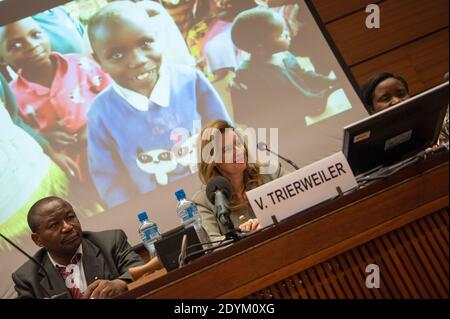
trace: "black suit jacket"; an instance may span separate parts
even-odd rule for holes
[[[127,281],[131,281],[131,277],[128,272],[128,268],[144,264],[143,260],[132,250],[125,234],[122,230],[109,230],[100,232],[83,232],[82,243],[83,255],[82,259],[87,285],[89,285],[97,279],[102,279],[111,280],[119,278]],[[70,292],[66,287],[63,279],[51,262],[48,256],[46,249],[42,248],[34,256],[42,265],[48,273],[48,278],[40,267],[30,260],[20,267],[17,271],[12,274],[12,278],[15,284],[15,289],[18,294],[18,298],[51,298],[56,296],[59,298],[71,298]]]

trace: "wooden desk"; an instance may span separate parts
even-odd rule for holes
[[[220,251],[198,259],[181,269],[153,278],[143,278],[134,283],[130,290],[121,298],[435,298],[448,298],[448,255],[449,249],[448,226],[448,152],[401,171],[385,180],[379,181],[357,191],[294,216]],[[380,289],[365,288],[367,264],[377,264],[380,268]]]

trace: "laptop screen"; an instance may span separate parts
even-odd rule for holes
[[[203,248],[196,232],[193,226],[185,228],[182,225],[172,230],[163,234],[161,240],[155,242],[155,247],[160,260],[162,264],[167,271],[171,271],[175,269],[179,268],[179,260],[178,260],[181,250],[183,235],[187,234],[187,242],[186,257],[185,264],[205,254],[201,252]],[[193,253],[198,252],[198,255]],[[192,253],[192,257],[189,257]]]
[[[392,164],[408,157],[435,144],[439,135],[448,105],[448,82],[446,82],[385,110],[344,128],[344,134],[343,151],[355,175],[359,175],[375,168]]]

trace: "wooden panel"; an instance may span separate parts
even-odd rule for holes
[[[448,28],[404,46],[358,65],[351,68],[351,72],[361,86],[371,75],[382,71],[386,71],[403,76],[410,86],[410,90],[413,95],[421,92],[443,82],[443,75],[448,71],[449,65],[448,61],[449,47]]]
[[[285,280],[284,281],[289,292],[289,295],[292,296],[293,299],[299,299],[299,293],[297,292],[295,284],[292,278],[288,278]]]
[[[444,222],[448,229],[449,225],[449,219],[448,208],[447,206],[447,210],[443,210],[444,213],[440,214],[439,216]],[[448,236],[448,232],[447,230],[447,234]],[[447,236],[447,240],[448,242],[448,238]],[[445,213],[446,211],[446,215]]]
[[[323,271],[321,265],[318,265],[314,267],[315,275],[317,276],[318,280],[323,287],[327,296],[327,298],[331,299],[335,299],[336,295],[331,285],[330,284],[331,278],[328,278]]]
[[[379,252],[372,241],[366,244],[369,254],[374,258],[375,264],[379,266],[381,277],[380,275],[382,281],[387,288],[389,294],[392,298],[397,299],[401,298],[400,292],[394,280],[394,276],[392,274],[389,270],[389,266],[386,263],[386,255],[384,251]]]
[[[418,272],[414,267],[413,263],[411,262],[410,257],[413,251],[407,250],[406,243],[404,244],[396,245],[399,257],[406,269],[413,279],[413,283],[417,290],[419,294],[419,298],[432,298],[432,295],[428,291],[426,287],[421,278],[425,277],[421,267]],[[401,243],[394,231],[387,236],[389,240],[394,243]]]
[[[281,296],[275,287],[281,287],[278,283],[249,296],[251,298],[256,295],[263,295],[272,299],[281,297],[288,298],[314,299],[319,298],[335,298],[334,291],[340,291],[339,298],[345,298],[343,292],[347,293],[347,298],[389,298],[414,299],[435,297],[448,298],[449,279],[448,274],[448,255],[445,264],[447,272],[439,272],[438,276],[422,271],[416,271],[410,261],[424,265],[427,271],[431,271],[432,264],[437,269],[435,239],[442,241],[444,236],[440,233],[437,225],[431,226],[427,224],[427,230],[419,229],[421,225],[433,218],[448,215],[448,211],[438,211],[382,236],[313,267],[300,272],[287,279],[302,278],[305,289],[309,294],[298,294],[285,290]],[[370,289],[365,286],[365,268],[368,263],[376,263],[380,268],[380,289]],[[416,254],[415,250],[410,250],[411,245],[416,248],[420,246],[420,251]],[[339,277],[342,283],[344,277],[347,282],[344,286],[335,279]],[[404,233],[408,233],[408,238],[404,237]],[[443,241],[448,248],[448,241]],[[268,290],[272,293],[262,294]],[[360,261],[365,259],[366,263]],[[324,272],[324,268],[329,270]]]
[[[346,298],[345,292],[343,289],[343,287],[338,281],[337,275],[332,272],[331,264],[328,262],[324,262],[326,263],[320,264],[316,266],[322,270],[322,275],[327,278],[329,278],[329,280],[330,284],[336,295],[336,297],[341,299]]]
[[[327,25],[327,28],[347,64],[351,66],[387,51],[396,48],[448,26],[448,14],[449,0],[443,0],[424,1],[420,0],[390,0],[380,3],[381,15],[381,27],[378,29],[367,29],[365,25],[366,13],[360,12],[336,21]]]
[[[445,253],[445,247],[443,250],[438,242],[441,241],[436,239],[442,239],[442,236],[436,237],[436,233],[434,232],[433,228],[430,228],[425,219],[421,219],[417,227],[418,231],[421,231],[425,233],[427,240],[427,244],[431,247],[432,253],[436,256],[439,266],[444,272],[444,277],[448,277],[449,273],[448,272],[448,254]],[[447,252],[448,250],[448,244],[447,246]]]
[[[279,293],[283,299],[288,299],[290,298],[290,294],[288,292],[285,281],[281,281],[275,284],[277,288]]]
[[[425,266],[431,277],[433,281],[434,286],[437,290],[441,298],[445,298],[446,295],[448,295],[448,286],[446,290],[444,282],[446,277],[448,282],[448,276],[446,276],[439,265],[436,257],[431,246],[427,242],[426,234],[421,231],[417,229],[417,225],[415,224],[410,225],[406,226],[405,229],[407,235],[413,243],[413,245],[419,253],[422,262]]]
[[[357,297],[351,286],[348,279],[345,274],[336,258],[331,258],[333,259],[329,260],[330,270],[332,273],[336,274],[339,284],[340,288],[341,286],[343,291],[347,296],[347,298],[353,298]],[[327,263],[326,261],[325,264]]]
[[[364,270],[367,265],[373,263],[373,261],[365,261],[363,260],[363,256],[357,247],[356,249],[351,250],[350,253],[352,256],[356,261],[357,262],[359,271],[362,276],[365,276]],[[379,293],[378,289],[371,289],[373,290],[368,290],[372,295],[372,297],[377,298],[381,298],[381,294]]]
[[[423,249],[428,253],[424,254],[420,251],[417,255],[416,248],[412,248],[412,243],[425,234],[416,235],[412,240],[404,235],[404,231],[409,228],[414,229],[419,225],[437,218],[444,220],[448,218],[448,210],[441,210],[436,213],[428,215],[406,226],[382,236],[322,263],[314,267],[315,271],[320,268],[331,269],[326,274],[327,282],[331,284],[331,288],[335,291],[341,290],[347,296],[337,298],[371,298],[370,292],[377,298],[412,298],[416,299],[423,298],[445,298],[448,294],[448,271],[436,281],[437,277],[426,273],[427,267],[422,263],[421,258],[426,255],[429,260],[438,258],[433,240],[440,240],[443,245],[448,247],[448,242],[443,234],[439,231],[438,226],[428,228],[425,240],[428,244]],[[380,265],[382,286],[378,289],[365,289],[364,284],[364,270],[367,264],[374,264]],[[441,266],[446,259],[446,267],[441,267],[448,269],[448,251],[440,260]],[[305,296],[295,297],[291,294],[288,298],[297,298],[306,299],[311,297]],[[314,283],[312,287],[306,287],[306,289],[315,290]],[[445,291],[440,294],[438,290],[444,287]],[[339,281],[330,279],[337,278],[340,273]],[[352,258],[357,263],[356,267],[353,263]],[[303,274],[298,274],[291,277],[299,276]],[[427,255],[431,254],[431,259]],[[438,283],[439,287],[434,286]],[[305,272],[309,272],[308,268]]]
[[[304,272],[303,272],[299,274],[299,278],[306,288],[307,293],[310,299],[318,299],[319,297],[317,294],[316,290],[311,283],[306,273]]]
[[[432,298],[439,298],[438,292],[436,290],[433,286],[433,281],[430,275],[427,270],[424,266],[421,261],[420,256],[424,256],[420,252],[416,251],[416,249],[413,244],[411,240],[407,237],[402,229],[401,229],[395,233],[395,234],[399,239],[408,255],[416,270],[419,275],[419,277],[423,282],[427,290]]]
[[[364,258],[366,260],[367,264],[377,264],[380,268],[380,270],[382,265],[381,265],[380,261],[370,254],[367,245],[360,245],[362,246],[356,248],[355,254],[361,254]],[[387,285],[380,285],[380,289],[375,291],[375,295],[379,291],[377,298],[381,298],[381,296],[386,299],[392,299],[393,297]],[[380,280],[386,280],[387,277],[383,271],[380,276]]]
[[[436,224],[435,219],[433,218],[427,218],[427,222],[434,232],[441,249],[443,249],[444,253],[447,258],[449,257],[449,248],[447,244],[448,240],[448,228],[444,227],[446,226],[442,224]]]
[[[369,0],[346,0],[342,1],[330,0],[313,0],[312,3],[316,9],[322,21],[325,23],[356,12],[360,10],[364,11],[368,4],[373,4],[378,3],[381,1]]]
[[[319,298],[323,299],[328,297],[327,293],[326,293],[322,284],[318,279],[315,273],[315,269],[313,268],[311,268],[306,271],[306,272],[311,281],[312,284],[316,291],[317,291]]]
[[[294,275],[293,277],[292,275],[292,280],[296,287],[297,291],[298,291],[301,298],[306,299],[308,298],[308,295],[305,287],[302,280],[296,275]]]
[[[372,295],[368,289],[365,289],[365,280],[363,272],[364,272],[365,267],[361,269],[359,265],[355,263],[352,255],[351,252],[347,252],[343,254],[346,262],[347,262],[349,269],[349,270],[354,277],[356,283],[363,294],[364,298],[368,299],[372,298]]]
[[[395,267],[400,274],[406,288],[407,287],[408,298],[410,297],[416,299],[421,297],[418,291],[414,282],[416,278],[411,277],[411,273],[409,267],[405,267],[406,261],[403,261],[402,257],[399,255],[398,250],[401,249],[401,245],[398,245],[398,243],[391,243],[389,236],[382,236],[381,240],[388,251],[390,256]]]

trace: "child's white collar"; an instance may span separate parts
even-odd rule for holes
[[[161,107],[168,107],[170,103],[170,74],[168,69],[162,64],[159,71],[159,77],[151,93],[149,98],[144,95],[121,86],[114,81],[113,82],[113,89],[123,98],[134,108],[140,111],[148,111],[149,107],[149,100]]]

